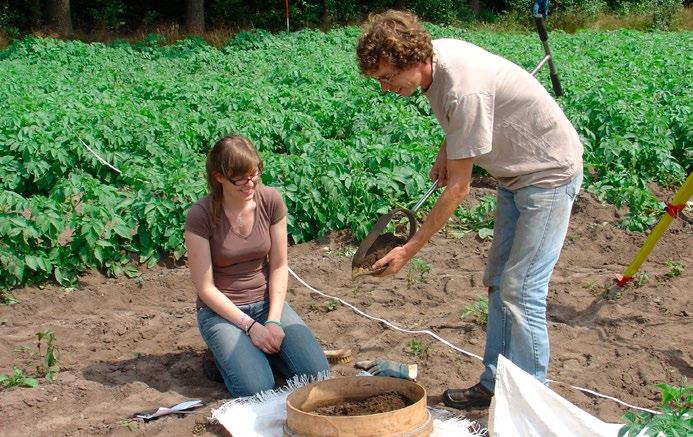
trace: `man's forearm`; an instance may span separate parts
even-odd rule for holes
[[[420,250],[438,230],[440,230],[447,222],[461,202],[469,194],[469,182],[452,185],[448,185],[436,203],[420,228],[412,238],[412,239],[403,246],[412,256]]]

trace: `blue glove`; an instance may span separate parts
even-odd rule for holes
[[[356,367],[360,368],[375,376],[381,376],[394,377],[403,379],[416,380],[418,369],[416,364],[408,364],[387,360],[374,360],[376,361],[357,362]]]

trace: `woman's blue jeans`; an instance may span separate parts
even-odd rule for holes
[[[502,354],[539,381],[545,383],[549,360],[549,341],[546,318],[546,302],[550,277],[557,261],[567,232],[572,206],[581,186],[582,172],[571,181],[561,187],[549,189],[531,186],[512,191],[502,187],[497,189],[497,205],[493,240],[483,280],[485,286],[489,287],[487,338],[483,362],[485,369],[480,378],[482,385],[493,392],[498,353]]]
[[[198,325],[202,336],[214,355],[216,364],[230,393],[235,397],[249,396],[262,391],[273,389],[275,385],[273,368],[286,378],[290,378],[296,375],[315,377],[321,372],[326,375],[329,371],[329,365],[322,349],[311,331],[286,302],[282,311],[281,321],[285,335],[278,354],[265,354],[252,343],[251,338],[235,325],[208,308],[198,309]],[[269,308],[269,301],[263,301],[252,304],[238,305],[239,309],[262,325],[267,319]]]

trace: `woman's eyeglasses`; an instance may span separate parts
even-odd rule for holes
[[[249,176],[245,176],[232,178],[228,178],[229,182],[234,185],[237,186],[242,186],[247,184],[251,181],[256,184],[260,177],[260,173],[261,172],[257,171],[255,173]]]

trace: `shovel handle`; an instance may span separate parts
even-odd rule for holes
[[[548,34],[545,27],[544,22],[543,16],[540,14],[534,16],[535,25],[541,41],[544,42],[548,40]]]
[[[428,190],[411,209],[410,212],[415,213],[426,200],[430,197],[433,192],[437,189],[438,182],[437,180],[433,182],[433,183]]]

